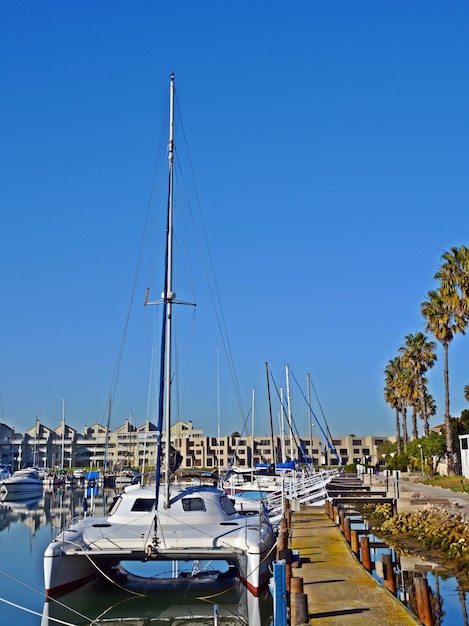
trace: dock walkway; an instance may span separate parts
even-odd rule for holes
[[[304,592],[308,597],[309,624],[315,626],[403,626],[421,624],[419,620],[412,615],[402,603],[380,585],[361,565],[354,556],[338,528],[328,517],[323,506],[305,507],[292,514],[290,544],[290,548],[300,552],[300,561],[298,569],[293,569],[293,575],[303,578]]]

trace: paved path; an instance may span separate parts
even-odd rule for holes
[[[303,578],[304,593],[308,594],[308,607],[311,626],[401,626],[421,624],[392,594],[387,591],[362,567],[353,554],[337,526],[328,518],[323,507],[313,507],[302,507],[301,511],[293,513],[290,544],[291,548],[300,552],[300,564],[298,569],[293,568],[293,575]]]
[[[447,489],[401,479],[398,485],[398,493],[397,508],[398,512],[410,511],[411,512],[423,507],[430,503],[436,504],[460,513],[469,521],[469,493],[458,493]],[[387,496],[394,497],[396,493],[396,488],[391,477],[388,482]],[[384,479],[373,477],[372,484],[378,488],[384,488],[385,483]]]

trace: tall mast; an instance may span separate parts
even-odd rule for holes
[[[61,468],[63,471],[64,467],[64,460],[65,438],[65,399],[63,396],[62,407],[62,436],[61,457]]]
[[[310,464],[312,467],[313,463],[313,429],[312,414],[311,405],[310,382],[310,375],[311,374],[307,373],[307,388],[308,410],[309,419],[310,433]]]
[[[292,461],[293,459],[293,433],[292,418],[291,399],[290,380],[289,371],[289,367],[290,366],[286,365],[286,374],[287,396],[288,422],[290,435],[290,455]]]
[[[268,362],[265,362],[266,376],[267,382],[268,402],[270,425],[271,437],[272,453],[271,457],[274,469],[276,465],[277,461],[277,455],[275,449],[273,422],[272,411],[270,390],[269,371]]]
[[[173,176],[174,154],[174,74],[171,74],[170,87],[170,110],[169,131],[168,154],[169,178],[168,201],[167,232],[167,262],[164,300],[166,304],[166,346],[165,355],[166,359],[165,366],[165,404],[166,438],[165,499],[164,504],[165,508],[169,508],[170,466],[170,435],[171,413],[171,374],[172,362],[171,358],[172,346],[172,302],[175,298],[175,294],[172,290],[172,280],[173,260],[172,256],[173,240]]]

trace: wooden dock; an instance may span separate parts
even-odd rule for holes
[[[421,624],[419,620],[393,595],[379,584],[362,566],[353,554],[338,527],[328,517],[323,506],[311,506],[292,513],[289,546],[292,550],[299,552],[300,560],[297,567],[293,567],[291,576],[303,578],[303,591],[307,596],[308,602],[309,624],[316,626],[401,626]],[[293,618],[291,624],[296,625]]]

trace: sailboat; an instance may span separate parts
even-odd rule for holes
[[[169,175],[166,234],[165,283],[162,296],[161,371],[158,416],[157,458],[155,474],[155,485],[143,484],[130,485],[115,498],[108,515],[101,517],[86,517],[73,524],[57,536],[47,547],[44,554],[44,573],[46,597],[56,597],[99,577],[114,581],[121,586],[133,579],[128,562],[147,562],[212,561],[227,563],[227,569],[219,573],[221,580],[228,574],[239,579],[255,597],[267,586],[270,576],[269,567],[275,555],[275,535],[267,515],[261,510],[257,516],[239,514],[224,490],[212,485],[183,485],[171,480],[175,469],[175,455],[170,453],[171,382],[172,308],[176,303],[172,280],[174,119],[174,75],[171,75],[168,155]],[[164,420],[166,429],[166,442],[164,447],[162,439]],[[186,575],[177,578],[187,583]],[[162,460],[165,449],[165,468]]]

